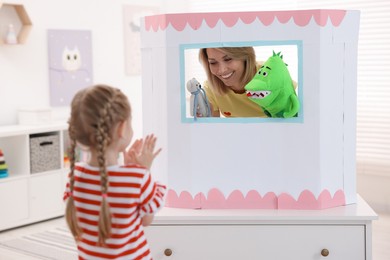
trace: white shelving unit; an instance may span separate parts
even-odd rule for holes
[[[67,172],[64,167],[64,142],[67,131],[67,125],[63,122],[40,125],[22,125],[0,126],[0,149],[2,149],[8,169],[9,176],[4,178],[0,178],[0,231],[60,216],[64,214],[64,204],[62,199],[66,181]],[[44,134],[51,133],[59,136],[59,143],[60,155],[58,159],[60,167],[56,169],[31,174],[30,145],[30,136],[36,134]]]
[[[163,208],[155,217],[153,224],[145,230],[155,260],[183,260],[216,259],[233,260],[239,259],[306,260],[337,259],[372,260],[372,221],[377,219],[377,215],[364,200],[358,197],[358,203],[345,206],[321,210],[204,210]]]

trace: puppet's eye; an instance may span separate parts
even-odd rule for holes
[[[265,71],[260,74],[264,77],[265,77],[269,74]]]

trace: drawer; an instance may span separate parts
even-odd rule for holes
[[[153,225],[146,228],[147,237],[155,260],[165,259],[174,260],[233,260],[242,259],[249,260],[253,259],[276,260],[359,260],[365,260],[365,225],[359,225],[209,225],[183,225],[161,226]],[[322,249],[326,249],[330,252],[328,256],[321,256]],[[171,250],[171,256],[166,255],[166,249]]]
[[[6,229],[14,227],[19,225],[27,220],[29,216],[29,207],[28,200],[29,196],[28,191],[28,179],[24,178],[23,179],[13,180],[5,180],[0,183],[0,231]]]
[[[32,176],[30,179],[30,183],[29,187],[30,191],[30,218],[36,220],[42,220],[48,217],[54,217],[62,215],[65,213],[64,204],[62,199],[63,195],[64,186],[63,181],[63,171],[59,170],[59,171],[48,174],[44,174],[36,176]]]

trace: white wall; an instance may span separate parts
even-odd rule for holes
[[[390,191],[389,187],[390,181],[390,177],[381,175],[373,174],[357,174],[357,188],[358,192],[376,212],[385,212],[390,213]]]
[[[7,0],[7,3],[23,4],[34,26],[25,45],[0,45],[0,125],[17,124],[17,111],[19,107],[30,106],[40,107],[49,105],[49,83],[47,29],[56,29],[90,30],[92,34],[93,64],[93,83],[106,83],[122,89],[128,96],[133,108],[133,124],[136,137],[142,136],[142,121],[141,100],[142,84],[140,76],[126,76],[124,66],[123,5],[142,5],[157,6],[164,13],[186,12],[186,1],[174,0],[165,1],[159,0],[150,0],[146,1],[132,0],[23,0],[17,1]],[[55,108],[53,115],[56,119],[67,119],[70,108]]]

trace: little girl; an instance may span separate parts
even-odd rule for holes
[[[143,227],[151,223],[153,216],[162,206],[166,187],[153,181],[148,170],[161,149],[155,150],[156,137],[149,135],[143,140],[136,140],[129,150],[125,152],[133,136],[133,132],[131,124],[131,110],[129,102],[125,95],[118,89],[104,85],[97,85],[79,91],[73,99],[71,106],[71,116],[69,120],[69,134],[71,145],[69,153],[70,161],[70,174],[64,198],[67,202],[65,217],[70,230],[75,238],[78,247],[79,259],[152,259],[149,247],[145,237]],[[90,151],[90,157],[87,163],[75,162],[75,149],[78,144]],[[126,165],[122,166],[118,165],[118,157],[123,151]]]

